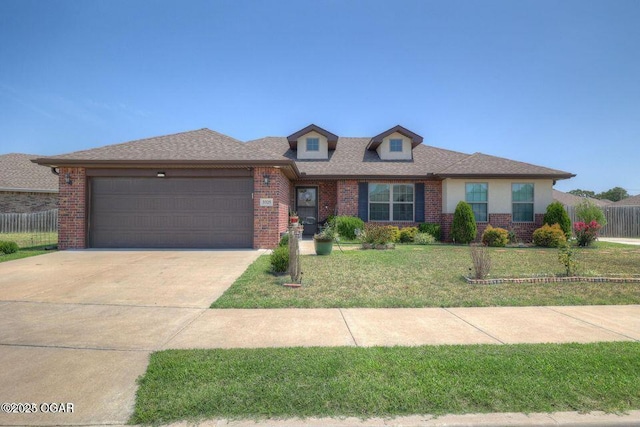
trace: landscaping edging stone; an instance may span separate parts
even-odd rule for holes
[[[517,284],[530,283],[555,283],[578,282],[587,282],[594,283],[598,282],[619,283],[640,283],[640,277],[624,277],[620,278],[602,277],[589,277],[574,276],[570,277],[546,277],[524,278],[507,278],[485,279],[473,279],[466,277],[464,277],[468,284],[475,284],[482,285],[512,283]]]

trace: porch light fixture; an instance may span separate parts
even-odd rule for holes
[[[165,172],[157,172],[157,177],[163,178],[167,176],[166,175]]]
[[[72,182],[71,178],[70,173],[66,173],[65,176],[65,182],[67,185],[71,185],[72,183]]]
[[[263,175],[263,181],[266,186],[269,186],[270,182],[270,176],[268,175]]]

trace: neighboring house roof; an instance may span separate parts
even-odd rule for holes
[[[565,193],[554,189],[553,192],[553,199],[561,203],[566,206],[574,206],[586,199],[590,201],[596,205],[601,207],[604,206],[611,205],[613,202],[606,200],[595,199],[595,198],[577,196],[569,193]]]
[[[20,153],[12,153],[8,154],[0,155],[0,191],[31,192],[58,193],[58,177],[48,168],[32,163],[31,160],[38,157],[37,155],[24,154]]]
[[[617,202],[613,203],[613,206],[640,206],[640,195],[635,195],[637,196],[632,196],[621,200]]]
[[[347,178],[372,178],[381,177],[394,178],[501,177],[564,179],[575,175],[566,172],[478,153],[472,155],[434,147],[419,143],[412,149],[412,160],[382,160],[376,152],[368,149],[371,142],[397,131],[411,138],[413,142],[422,141],[422,137],[399,126],[393,128],[373,138],[338,137],[315,125],[310,126],[288,137],[268,137],[244,143],[228,136],[206,129],[150,138],[34,160],[38,163],[51,166],[104,166],[194,165],[222,167],[226,166],[259,165],[281,166],[289,177],[322,179]],[[291,138],[298,138],[312,129],[335,141],[335,149],[329,150],[329,158],[321,160],[298,160],[296,151],[290,146]]]

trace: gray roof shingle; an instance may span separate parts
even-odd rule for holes
[[[20,191],[49,192],[54,193],[58,192],[58,177],[51,172],[50,168],[32,163],[31,160],[38,157],[37,155],[24,154],[20,153],[12,153],[8,154],[0,155],[0,191]]]
[[[608,200],[603,200],[587,197],[586,198],[563,192],[553,189],[553,199],[561,203],[566,206],[574,206],[580,203],[586,199],[598,206],[602,207],[603,206],[612,205],[610,204],[614,203]]]

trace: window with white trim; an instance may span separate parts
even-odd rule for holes
[[[534,183],[512,183],[512,221],[517,222],[534,222]]]
[[[403,140],[401,139],[390,139],[390,152],[402,152],[403,150]]]
[[[471,207],[473,211],[476,222],[488,222],[488,183],[466,183],[465,188],[465,200]]]
[[[307,138],[306,141],[306,150],[309,151],[319,151],[319,138]]]
[[[414,221],[414,184],[397,184],[369,183],[369,220],[374,221]]]

